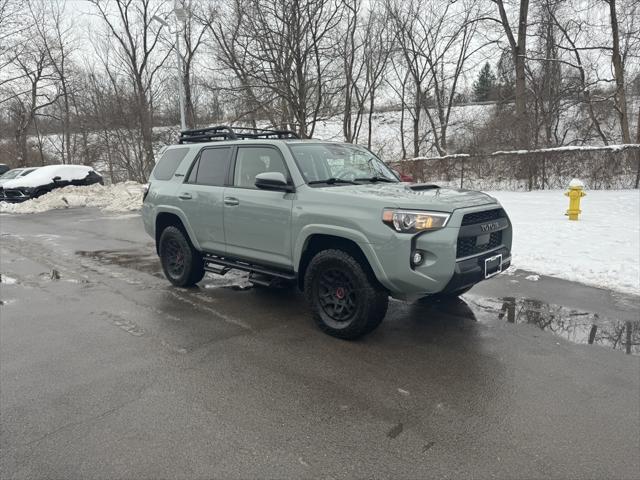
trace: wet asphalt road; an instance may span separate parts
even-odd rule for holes
[[[379,329],[362,341],[346,342],[327,337],[314,327],[298,292],[249,288],[243,276],[207,278],[198,290],[175,290],[162,278],[151,240],[145,236],[138,215],[107,215],[87,208],[27,216],[0,215],[0,415],[0,476],[4,478],[354,478],[638,478],[640,470],[640,333],[638,299],[544,277],[536,282],[524,279],[527,274],[503,275],[479,285],[457,302],[442,304],[391,302],[388,316]]]

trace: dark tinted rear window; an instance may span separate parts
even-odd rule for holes
[[[174,174],[180,163],[185,157],[189,150],[188,148],[174,148],[166,151],[157,163],[153,171],[153,177],[158,180],[169,180]]]
[[[209,148],[203,150],[198,161],[194,166],[188,180],[191,183],[215,186],[224,186],[226,175],[230,157],[231,148],[225,147],[223,148]]]

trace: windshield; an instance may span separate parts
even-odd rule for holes
[[[12,169],[0,176],[0,178],[5,179],[12,179],[17,177],[24,171],[21,169]]]
[[[368,150],[356,145],[323,143],[313,144],[288,144],[291,150],[298,166],[307,183],[323,183],[334,184],[368,182],[398,182],[397,178],[385,164]]]

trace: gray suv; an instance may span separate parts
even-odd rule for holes
[[[458,296],[482,280],[498,274],[510,265],[512,234],[510,220],[495,198],[481,192],[440,188],[430,184],[401,183],[392,171],[366,148],[349,144],[297,138],[291,131],[228,128],[224,126],[181,132],[179,144],[167,147],[153,170],[143,204],[144,229],[154,238],[165,275],[175,286],[188,287],[201,281],[206,271],[224,275],[232,268],[250,272],[250,280],[257,285],[295,283],[304,292],[318,326],[328,334],[352,340],[377,328],[386,314],[389,296],[408,300],[426,296]]]

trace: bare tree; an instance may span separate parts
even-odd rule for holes
[[[185,109],[186,123],[188,127],[193,128],[197,127],[197,120],[196,109],[194,105],[194,94],[193,90],[194,76],[193,68],[197,53],[200,48],[203,44],[203,38],[210,21],[200,21],[199,18],[206,18],[198,7],[199,3],[189,0],[185,4],[185,8],[187,15],[182,33],[184,48],[182,55],[183,76],[182,81],[185,97]]]
[[[587,110],[591,123],[597,134],[604,144],[608,145],[609,141],[602,128],[601,122],[596,113],[592,91],[593,87],[598,83],[591,81],[588,77],[587,70],[583,60],[583,52],[590,50],[591,48],[579,45],[579,39],[588,29],[580,22],[573,19],[561,20],[552,4],[548,2],[546,5],[548,15],[560,33],[561,38],[558,41],[558,47],[570,53],[572,58],[563,62],[563,64],[576,69],[578,73],[578,84],[579,88],[578,97],[581,97]]]
[[[59,148],[62,163],[73,163],[71,132],[71,107],[70,103],[71,89],[71,81],[69,67],[72,50],[72,36],[70,24],[65,21],[65,3],[37,1],[30,1],[26,3],[34,19],[38,15],[37,11],[42,12],[43,22],[35,22],[36,32],[48,57],[51,67],[55,73],[60,90],[59,97],[62,103],[61,127],[62,131],[61,137],[61,144]]]
[[[517,32],[513,27],[506,10],[504,0],[491,0],[496,3],[498,10],[501,24],[508,41],[512,56],[515,68],[515,111],[517,124],[516,127],[517,131],[518,147],[522,148],[529,146],[530,141],[528,131],[527,99],[526,74],[525,62],[526,60],[526,50],[529,4],[529,0],[519,0],[518,13]]]
[[[9,105],[8,109],[12,120],[16,145],[17,165],[26,166],[31,164],[27,137],[29,132],[35,125],[37,116],[42,114],[47,108],[55,103],[59,97],[58,83],[59,79],[53,66],[45,41],[37,33],[45,28],[47,17],[45,11],[33,8],[30,12],[18,32],[19,37],[13,40],[20,44],[20,54],[9,56],[5,69],[8,73],[9,80],[3,86],[3,97]],[[40,164],[44,163],[43,152],[40,148]]]
[[[144,151],[144,166],[146,173],[150,173],[155,163],[154,158],[152,128],[153,124],[152,111],[150,105],[152,85],[154,77],[163,64],[170,52],[164,54],[157,58],[153,55],[158,45],[162,25],[155,31],[152,25],[152,18],[161,14],[165,2],[155,2],[151,0],[112,0],[108,1],[94,0],[89,0],[94,6],[118,47],[117,57],[122,64],[122,70],[126,71],[132,82],[134,89],[140,133],[143,139]]]
[[[345,31],[341,32],[342,39],[339,43],[339,53],[343,60],[344,81],[343,128],[343,134],[346,142],[352,142],[355,137],[355,131],[362,115],[358,114],[354,120],[353,116],[354,104],[362,94],[358,91],[361,87],[360,80],[363,71],[364,63],[358,60],[361,56],[361,52],[364,47],[364,43],[360,41],[357,35],[360,10],[362,5],[361,0],[344,0],[343,4],[346,11],[345,20],[346,26]],[[359,108],[355,105],[356,109],[359,113]]]
[[[390,56],[392,52],[392,32],[386,27],[389,19],[388,11],[378,4],[374,3],[368,13],[365,23],[363,35],[364,41],[363,58],[365,74],[364,88],[361,96],[360,111],[362,111],[368,100],[368,114],[367,147],[372,148],[373,119],[378,91],[383,82],[388,69]]]
[[[429,87],[427,83],[430,71],[430,66],[424,53],[428,50],[427,39],[428,31],[423,30],[427,25],[419,20],[424,4],[423,0],[412,0],[408,2],[404,2],[397,0],[388,0],[387,6],[395,34],[396,47],[412,82],[413,94],[413,102],[411,103],[403,101],[407,106],[413,120],[413,157],[420,156],[420,147],[421,133],[420,129],[421,115],[425,100],[425,93]]]
[[[616,92],[615,96],[616,104],[616,108],[619,118],[621,132],[623,143],[631,143],[631,138],[627,108],[627,104],[625,88],[625,71],[620,44],[620,33],[616,8],[616,0],[603,0],[608,4],[609,9],[612,43],[612,62],[616,85]]]
[[[433,87],[431,105],[427,104],[425,112],[431,126],[434,138],[434,145],[440,155],[447,155],[449,148],[447,132],[451,121],[451,114],[461,79],[467,65],[468,59],[485,47],[486,43],[479,41],[473,47],[471,46],[476,34],[480,12],[476,1],[463,2],[457,9],[451,9],[451,4],[432,12],[423,20],[430,23],[422,29],[426,32],[427,48],[424,53],[428,63]],[[434,106],[435,116],[431,112],[428,106]]]
[[[245,34],[250,36],[252,48],[246,49],[249,60],[247,72],[250,78],[272,93],[280,105],[280,125],[298,130],[299,135],[304,138],[313,136],[316,122],[339,89],[335,84],[334,72],[335,58],[331,53],[334,47],[330,41],[332,31],[339,25],[341,12],[335,0],[251,0],[247,6],[248,13],[245,17]]]
[[[213,50],[215,57],[229,74],[225,76],[229,87],[224,90],[228,98],[232,98],[240,105],[238,117],[247,120],[255,128],[259,116],[267,117],[270,124],[275,125],[276,121],[273,110],[267,107],[267,103],[261,101],[260,88],[255,84],[249,74],[249,58],[248,51],[251,46],[247,38],[243,33],[246,14],[243,5],[243,0],[234,0],[225,12],[211,7],[207,17],[201,17],[202,21],[206,23],[213,40]],[[271,103],[272,99],[269,95],[266,100]]]

